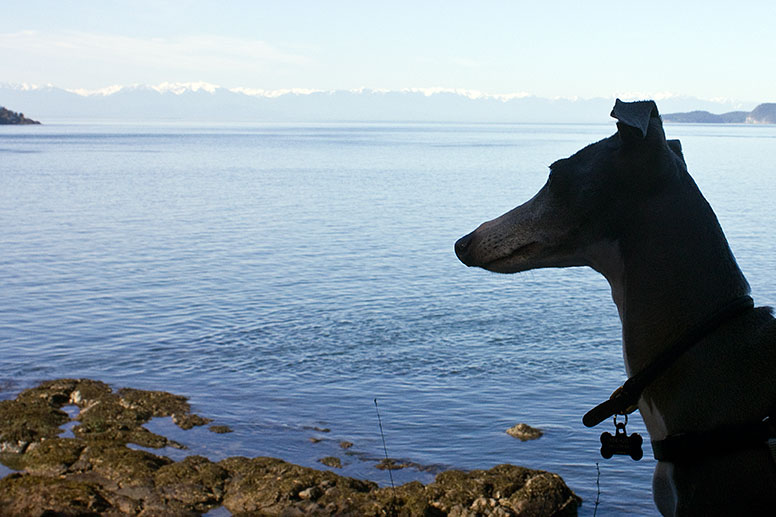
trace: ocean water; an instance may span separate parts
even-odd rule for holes
[[[233,428],[232,434],[218,435],[201,428],[183,432],[162,418],[149,426],[189,446],[189,451],[160,451],[175,457],[192,452],[216,460],[230,455],[271,456],[322,469],[319,458],[335,455],[345,464],[336,472],[388,484],[388,473],[375,468],[383,453],[374,400],[378,400],[389,455],[428,467],[393,472],[396,482],[431,481],[440,468],[484,469],[505,462],[558,472],[584,501],[580,515],[604,515],[655,515],[651,495],[652,451],[639,463],[623,456],[604,461],[598,454],[600,433],[612,425],[586,430],[580,417],[625,380],[618,317],[605,280],[589,269],[542,270],[515,275],[498,275],[464,267],[452,252],[455,239],[527,199],[545,182],[548,164],[614,132],[614,125],[457,125],[453,124],[179,125],[54,124],[38,127],[0,127],[0,397],[9,398],[42,380],[61,377],[91,377],[121,387],[161,389],[188,396],[195,412]],[[716,211],[759,305],[776,305],[776,218],[772,211],[776,190],[776,127],[668,125],[669,138],[681,138],[690,171]],[[520,443],[503,432],[520,421],[545,430],[540,440]],[[640,417],[633,415],[628,429],[645,433]],[[342,439],[355,444],[347,452],[339,447]]]

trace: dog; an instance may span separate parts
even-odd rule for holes
[[[715,214],[688,172],[679,140],[667,140],[657,106],[653,101],[623,102],[617,99],[611,116],[617,119],[617,133],[552,164],[547,182],[532,199],[495,219],[484,223],[455,243],[455,253],[464,264],[500,273],[515,273],[538,268],[588,266],[606,277],[621,320],[625,368],[631,379],[650,371],[651,378],[634,397],[656,451],[671,449],[659,457],[653,478],[653,498],[662,515],[776,515],[776,464],[766,443],[772,433],[776,402],[776,324],[769,307],[753,308],[749,285],[737,264]],[[592,418],[594,424],[613,413],[626,414],[622,407]]]

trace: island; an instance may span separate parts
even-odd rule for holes
[[[9,110],[4,107],[0,107],[0,125],[29,125],[42,124],[38,121],[26,118],[23,113],[19,113]]]
[[[680,113],[672,113],[662,115],[662,119],[667,122],[684,123],[706,123],[729,124],[776,124],[776,103],[761,103],[750,112],[742,111],[734,111],[721,114],[715,114],[702,110]]]

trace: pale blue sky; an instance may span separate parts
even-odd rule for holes
[[[88,1],[4,0],[0,47],[0,82],[51,84],[63,87],[95,89],[120,84],[203,81],[231,88],[281,89],[424,88],[433,87],[471,89],[493,94],[524,92],[543,96],[588,97],[635,93],[652,96],[673,94],[756,102],[776,100],[776,1],[688,2],[655,0],[650,2],[392,1],[176,1]]]

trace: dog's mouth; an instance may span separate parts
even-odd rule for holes
[[[505,256],[493,260],[483,264],[481,267],[490,271],[502,273],[513,273],[529,269],[533,266],[525,260],[529,257],[535,255],[542,245],[537,241],[533,241],[517,248]]]

